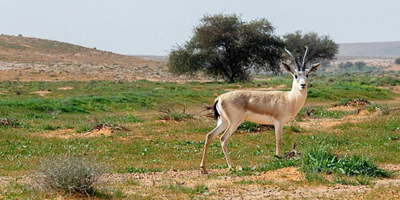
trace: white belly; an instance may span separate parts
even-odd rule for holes
[[[254,122],[259,124],[268,125],[273,125],[276,119],[271,116],[267,115],[258,114],[250,111],[247,111],[245,114],[244,120]],[[295,117],[290,116],[283,118],[283,122],[286,123],[290,122]]]
[[[245,115],[244,120],[254,122],[260,124],[268,125],[272,125],[274,124],[273,121],[274,121],[273,117],[272,117],[268,115],[263,115],[255,113],[248,111],[247,111]]]

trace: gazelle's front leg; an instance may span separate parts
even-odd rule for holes
[[[281,155],[281,140],[283,129],[283,122],[281,121],[274,121],[275,132],[276,140],[276,155],[279,156]]]

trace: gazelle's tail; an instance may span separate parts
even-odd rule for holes
[[[217,107],[216,109],[217,105],[217,104],[219,100],[216,100],[214,103],[213,108],[214,114],[214,118],[217,119],[219,118],[220,114],[218,112]]]

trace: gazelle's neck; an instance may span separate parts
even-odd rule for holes
[[[307,96],[307,88],[300,90],[299,87],[295,81],[295,79],[292,84],[292,88],[289,92],[289,100],[295,102],[293,103],[297,106],[294,107],[301,107],[299,108],[300,110],[303,106],[306,100]]]

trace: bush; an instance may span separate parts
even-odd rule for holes
[[[97,163],[96,161],[90,158],[71,156],[61,156],[57,157],[52,157],[45,160],[40,163],[39,169],[39,173],[42,178],[43,182],[39,182],[42,187],[47,190],[52,190],[58,192],[66,192],[70,194],[76,193],[88,195],[95,194],[94,184],[98,183],[101,176],[105,173],[106,169],[105,165]]]
[[[397,58],[395,61],[396,64],[400,64],[400,58]]]
[[[344,70],[349,69],[355,65],[351,62],[349,61],[345,62],[347,63],[340,62],[342,63],[339,63],[339,68],[342,69],[346,69]]]
[[[374,104],[376,105],[372,105],[370,109],[369,110],[369,111],[380,110],[383,116],[384,115],[389,115],[390,113],[391,107],[389,105],[385,104]]]
[[[17,119],[8,118],[4,118],[0,120],[0,127],[10,127],[17,128],[25,126]]]
[[[354,66],[357,68],[355,69],[362,71],[360,70],[364,70],[363,69],[366,65],[366,63],[361,61],[358,61],[354,63]]]

